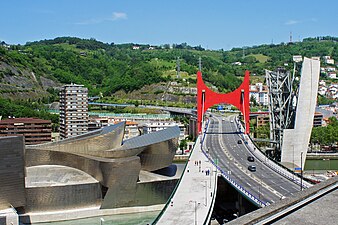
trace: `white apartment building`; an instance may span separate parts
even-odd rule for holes
[[[185,137],[186,130],[183,124],[169,121],[164,121],[166,122],[152,122],[146,123],[142,125],[143,134],[148,134],[150,133],[159,131],[165,129],[169,127],[175,126],[179,126],[180,130],[180,133],[179,140],[183,140]]]
[[[88,132],[88,89],[82,85],[70,84],[71,85],[66,85],[61,88],[60,95],[60,135],[61,139],[67,138],[83,134]]]
[[[253,98],[252,97],[256,100],[257,104],[267,106],[269,103],[268,92],[268,88],[267,86],[262,84],[263,83],[257,83],[254,85],[250,85],[249,90],[249,99]]]

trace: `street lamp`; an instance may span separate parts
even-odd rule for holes
[[[303,152],[301,152],[301,183],[300,181],[301,190],[302,192],[302,186],[303,176],[303,172],[302,159]]]
[[[205,181],[205,204],[207,207],[207,181]]]
[[[206,167],[207,171],[209,171],[209,175],[208,173],[210,179],[209,180],[209,189],[211,189],[211,178],[213,174],[212,169],[211,171],[211,167]]]
[[[103,225],[104,220],[105,221],[101,216],[100,221],[100,225]]]
[[[189,203],[192,203],[190,202],[194,203],[194,224],[197,225],[197,203],[198,205],[201,204],[196,202],[198,201],[194,200],[190,200]]]

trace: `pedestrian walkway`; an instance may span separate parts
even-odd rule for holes
[[[207,158],[201,150],[200,136],[199,137],[191,154],[186,166],[182,177],[175,192],[160,215],[160,217],[156,223],[161,225],[164,224],[196,224],[194,225],[206,224],[210,219],[214,204],[217,187],[217,174],[216,169],[213,165]]]

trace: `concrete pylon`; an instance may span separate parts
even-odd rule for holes
[[[286,166],[291,169],[300,168],[304,168],[305,161],[311,134],[316,103],[320,70],[320,61],[314,59],[304,58],[301,74],[300,83],[296,113],[295,120],[295,124],[294,129],[285,129],[284,132],[282,145],[281,158],[281,162]]]

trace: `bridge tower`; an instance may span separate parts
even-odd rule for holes
[[[294,84],[295,76],[296,63],[302,61],[302,56],[294,56],[294,73],[292,75],[281,68],[274,72],[268,71],[266,73],[267,84],[269,88],[269,95],[270,103],[269,107],[270,113],[270,128],[271,138],[276,144],[274,157],[277,161],[281,161],[283,165],[291,169],[304,168],[305,158],[301,156],[307,152],[311,134],[316,103],[320,69],[320,61],[315,59],[311,59],[304,57],[302,65],[301,74],[298,88],[293,88]]]
[[[208,108],[216,104],[222,103],[226,103],[231,104],[239,109],[242,113],[244,118],[245,124],[245,133],[248,134],[250,129],[249,128],[249,116],[250,112],[249,103],[249,82],[250,76],[249,71],[245,71],[244,79],[241,85],[237,89],[232,92],[224,94],[214,92],[207,87],[203,81],[201,71],[197,71],[197,113],[198,133],[200,133],[202,128],[202,119],[204,114]]]
[[[294,119],[296,107],[294,101],[296,95],[293,89],[294,79],[294,73],[292,74],[288,71],[283,68],[279,68],[275,71],[270,71],[266,70],[266,78],[267,84],[269,88],[269,101],[270,123],[270,139],[275,143],[274,150],[274,159],[280,161],[283,137],[283,133],[284,129],[294,129]]]

